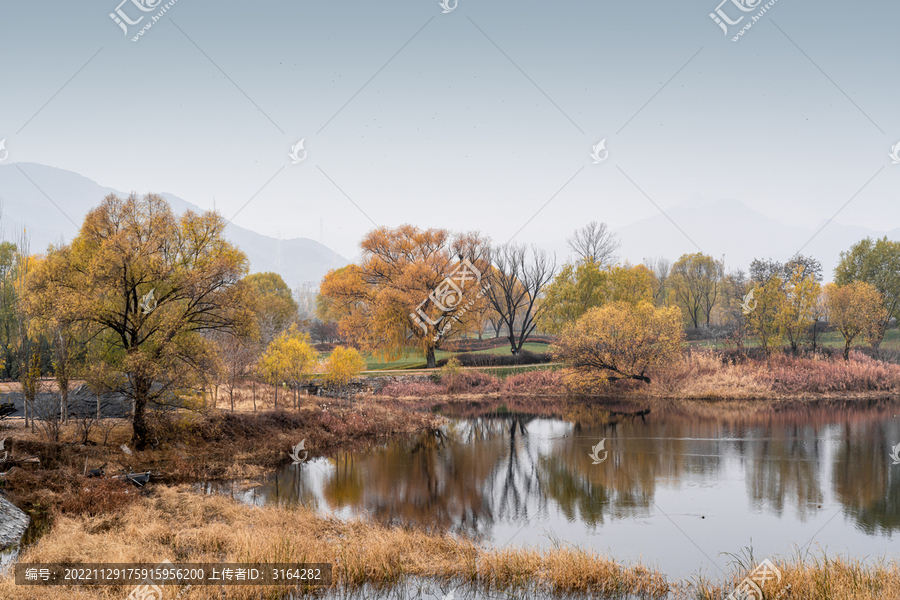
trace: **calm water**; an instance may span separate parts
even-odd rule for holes
[[[757,414],[734,410],[723,414],[658,409],[643,417],[605,417],[594,408],[562,409],[552,416],[509,412],[505,406],[484,408],[480,414],[454,417],[440,436],[426,435],[416,439],[286,466],[268,477],[264,486],[244,491],[231,484],[208,484],[207,488],[252,503],[299,503],[339,517],[364,517],[391,523],[409,523],[473,537],[488,545],[547,548],[556,543],[569,543],[603,552],[616,559],[655,565],[674,579],[702,572],[714,580],[730,569],[727,555],[752,546],[755,557],[792,556],[797,547],[864,558],[900,559],[900,465],[892,465],[891,448],[900,442],[900,406],[896,400],[853,405],[831,405]],[[607,456],[600,464],[593,464],[591,449],[603,438]]]

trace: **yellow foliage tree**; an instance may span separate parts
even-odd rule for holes
[[[344,387],[350,383],[353,378],[357,376],[366,369],[366,361],[355,348],[346,348],[338,345],[331,353],[326,362],[326,373],[325,378],[328,383],[334,384],[339,387],[339,393],[343,394]]]
[[[763,285],[753,289],[755,304],[747,318],[751,332],[755,335],[768,360],[774,350],[782,344],[785,331],[785,318],[787,302],[782,277],[774,275]]]
[[[605,376],[607,381],[626,379],[650,383],[649,375],[653,370],[670,364],[680,356],[684,334],[680,309],[676,308],[656,308],[649,301],[634,305],[623,302],[616,302],[605,306],[592,308],[563,331],[553,352],[556,359],[572,367],[577,374],[588,376]]]
[[[713,257],[699,253],[686,254],[679,258],[671,269],[670,282],[677,302],[684,310],[693,327],[699,327],[703,319],[708,326],[712,310],[722,289],[722,282],[724,278],[724,266],[722,261],[716,261]]]
[[[85,337],[101,347],[97,354],[113,371],[122,375],[117,391],[133,400],[133,443],[138,450],[146,448],[149,432],[145,414],[147,404],[185,403],[216,364],[209,333],[217,331],[243,332],[252,320],[253,301],[241,280],[248,269],[246,256],[225,238],[225,220],[215,212],[199,214],[188,211],[177,217],[163,198],[152,194],[141,198],[133,194],[124,200],[110,194],[99,206],[88,213],[76,239],[48,254],[27,277],[24,299],[28,313],[42,319],[51,319],[61,327],[82,326]]]
[[[872,340],[880,338],[881,323],[886,319],[886,311],[883,297],[872,284],[858,280],[846,285],[828,284],[825,289],[826,305],[830,323],[834,325],[844,338],[843,358],[849,361],[849,352],[855,340],[860,336],[864,336]]]
[[[381,227],[368,233],[360,244],[363,254],[362,266],[353,265],[328,273],[323,280],[320,290],[319,318],[338,321],[341,334],[366,349],[382,351],[389,359],[401,356],[409,346],[417,346],[425,356],[428,367],[435,367],[435,351],[450,334],[471,329],[469,322],[477,316],[470,302],[479,301],[476,277],[471,275],[467,282],[454,282],[455,288],[447,282],[460,268],[461,258],[465,258],[483,275],[489,269],[487,243],[477,232],[452,236],[447,230],[439,229],[420,230],[410,224],[395,228]],[[447,329],[448,324],[453,324],[452,331]]]
[[[309,343],[309,335],[300,331],[295,323],[288,329],[282,332],[269,344],[258,365],[259,370],[268,382],[276,386],[275,403],[277,407],[277,386],[285,382],[289,382],[296,392],[298,384],[309,375],[318,358],[316,351]]]
[[[785,333],[793,351],[797,351],[802,340],[806,336],[817,317],[817,310],[821,287],[814,277],[805,272],[802,264],[794,264],[791,269],[790,275],[784,283],[785,300],[782,310],[782,322]]]
[[[591,308],[605,305],[614,302],[623,302],[633,305],[653,301],[653,275],[645,265],[603,267],[589,258],[575,265],[565,265],[546,290],[539,321],[542,328],[549,333],[559,333]]]

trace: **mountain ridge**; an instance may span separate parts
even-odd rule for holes
[[[13,163],[0,166],[0,194],[4,227],[10,219],[17,227],[27,231],[32,251],[43,251],[48,245],[71,240],[77,233],[85,215],[110,193],[126,198],[129,194],[100,184],[78,173],[36,163]],[[263,235],[229,222],[226,228],[226,237],[244,251],[251,263],[251,272],[277,272],[291,288],[310,282],[318,283],[328,270],[345,266],[349,261],[317,241],[301,237],[282,240]],[[175,213],[181,214],[187,210],[205,212],[198,206],[169,192],[156,192],[169,203]]]

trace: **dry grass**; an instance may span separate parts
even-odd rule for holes
[[[756,398],[779,399],[872,398],[885,396],[900,391],[900,365],[877,361],[859,352],[852,352],[848,362],[839,357],[829,358],[819,356],[801,357],[774,354],[768,364],[763,360],[749,359],[733,363],[727,356],[711,351],[691,351],[671,367],[652,376],[653,383],[648,386],[632,387],[626,392],[651,397],[702,399],[747,399]]]
[[[227,385],[220,385],[209,392],[215,407],[221,410],[232,410],[232,399],[235,412],[252,412],[272,410],[279,408],[292,408],[296,406],[294,391],[282,388],[277,389],[277,408],[276,404],[276,386],[267,384],[242,381],[232,391]],[[305,391],[298,391],[296,397],[298,403],[303,404],[310,400]]]
[[[19,562],[119,563],[202,562],[331,562],[335,583],[345,589],[359,589],[364,585],[387,589],[401,585],[410,577],[457,584],[465,582],[477,588],[505,592],[521,597],[543,592],[561,596],[582,594],[603,598],[620,598],[629,593],[645,598],[723,598],[746,573],[741,568],[725,583],[669,582],[661,573],[641,565],[623,565],[589,551],[566,547],[539,552],[527,549],[484,549],[464,539],[360,521],[344,521],[319,517],[303,507],[249,507],[222,496],[201,496],[187,487],[157,487],[152,494],[121,507],[116,514],[88,515],[57,515],[52,530],[24,552]],[[785,576],[780,586],[791,585],[789,598],[803,600],[896,600],[900,595],[900,567],[896,564],[863,565],[857,561],[818,559],[777,563]],[[89,589],[15,586],[11,577],[0,579],[0,597],[10,600],[57,600],[62,594],[71,599],[123,599],[130,590],[125,585]],[[196,586],[181,597],[189,600],[280,598],[285,588]],[[178,588],[169,586],[168,594],[173,597]]]
[[[559,395],[616,397],[624,399],[651,399],[746,400],[763,398],[771,400],[806,399],[876,398],[900,392],[900,365],[876,360],[859,352],[852,352],[849,361],[845,361],[838,355],[831,357],[818,356],[800,357],[776,354],[768,361],[745,357],[736,361],[734,355],[710,350],[692,350],[670,367],[650,374],[652,384],[626,380],[608,383],[604,372],[590,373],[576,373],[568,369],[554,370],[538,370],[512,375],[504,379],[487,373],[465,370],[453,378],[453,385],[448,385],[449,381],[398,381],[384,387],[380,396],[396,399],[416,399],[432,401],[465,395],[497,398],[524,395],[548,397]]]
[[[560,371],[538,370],[509,375],[505,379],[492,374],[474,370],[464,370],[452,376],[443,376],[439,383],[428,381],[399,381],[388,384],[381,390],[381,395],[391,398],[430,398],[456,396],[460,394],[487,396],[538,395],[546,396],[566,394],[563,375]]]

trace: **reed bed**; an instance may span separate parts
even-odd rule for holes
[[[304,507],[249,507],[222,496],[200,494],[186,486],[159,486],[151,493],[111,513],[70,515],[57,514],[51,531],[23,552],[19,562],[115,563],[204,562],[321,562],[333,564],[334,585],[344,590],[368,588],[386,590],[401,586],[411,578],[526,598],[533,594],[560,597],[675,599],[723,599],[747,573],[749,567],[739,564],[726,582],[709,582],[702,579],[669,581],[662,573],[640,564],[624,565],[588,550],[562,546],[540,552],[521,548],[489,549],[462,538],[356,520],[346,521],[318,516]],[[785,597],[797,600],[896,600],[900,595],[900,567],[895,563],[870,563],[824,556],[775,562],[784,574],[778,588],[791,587]],[[102,599],[124,599],[131,590],[125,586],[105,586],[92,588],[15,586],[10,575],[0,579],[0,597],[11,600]],[[182,593],[181,600],[243,600],[287,597],[287,588],[254,586],[196,586]],[[165,598],[173,598],[180,588],[167,586]],[[767,586],[766,599],[779,590]]]

